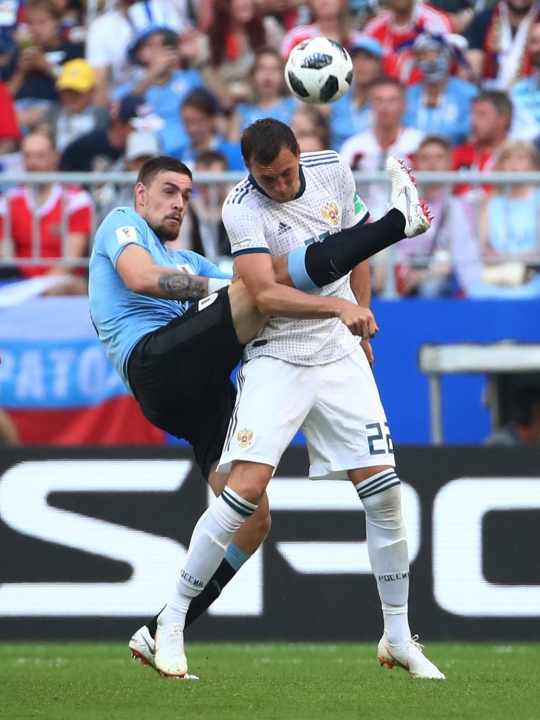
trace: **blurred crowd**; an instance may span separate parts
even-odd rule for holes
[[[404,241],[373,263],[373,291],[407,296],[540,297],[539,188],[522,178],[540,169],[540,2],[531,0],[434,0],[434,4],[407,0],[281,0],[0,0],[0,172],[137,172],[145,159],[164,153],[180,159],[197,172],[244,171],[238,140],[244,127],[267,115],[291,125],[303,151],[338,150],[359,176],[359,191],[375,220],[387,211],[388,185],[361,181],[362,172],[383,171],[388,154],[403,158],[419,172],[458,172],[454,183],[428,183],[421,189],[436,218],[428,234]],[[96,223],[113,207],[132,203],[132,187],[121,182],[2,185],[0,176],[0,282],[23,278],[49,278],[44,293],[85,293],[84,267]],[[351,54],[354,68],[352,90],[331,106],[307,106],[288,95],[284,82],[284,64],[293,46],[308,38],[321,35],[342,43]],[[227,184],[199,185],[176,245],[226,263],[229,246],[220,211]],[[519,172],[521,182],[503,186],[470,184],[466,170]]]

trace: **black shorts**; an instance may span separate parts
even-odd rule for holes
[[[131,387],[144,415],[151,423],[176,437],[185,439],[192,445],[197,463],[207,479],[210,465],[220,457],[236,396],[236,392],[229,376],[241,359],[244,348],[238,341],[233,324],[227,288],[221,288],[213,302],[199,310],[199,303],[194,304],[185,314],[141,339],[130,354],[127,371]]]

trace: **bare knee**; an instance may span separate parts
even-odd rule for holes
[[[274,470],[271,466],[259,463],[245,462],[240,462],[235,465],[231,473],[227,484],[230,488],[244,499],[258,505],[265,492],[268,483]]]

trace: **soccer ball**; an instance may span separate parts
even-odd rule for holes
[[[338,43],[323,37],[316,37],[302,42],[293,48],[290,54],[285,67],[285,80],[291,92],[302,101],[311,104],[326,104],[334,102],[344,95],[350,87],[353,75],[353,68],[352,61],[347,51]]]

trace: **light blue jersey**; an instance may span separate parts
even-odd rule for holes
[[[466,142],[471,131],[470,122],[472,100],[479,92],[478,88],[471,83],[456,77],[450,76],[448,80],[444,91],[437,106],[432,108],[427,105],[423,83],[416,83],[407,88],[406,95],[407,108],[403,120],[403,124],[416,128],[427,134],[436,134],[445,136],[453,146]]]
[[[132,349],[143,336],[163,326],[186,312],[187,304],[176,300],[160,299],[138,294],[129,289],[116,269],[118,258],[128,244],[137,244],[149,252],[155,264],[186,271],[198,276],[224,278],[230,277],[201,255],[190,251],[178,251],[163,246],[144,219],[131,208],[121,207],[110,212],[97,230],[89,268],[89,292],[91,316],[106,354],[130,390],[127,375],[127,362]]]

